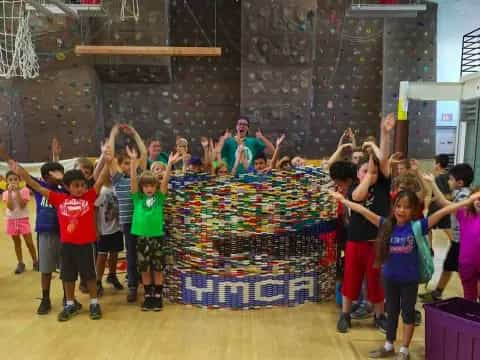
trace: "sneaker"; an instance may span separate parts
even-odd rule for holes
[[[85,293],[83,294],[87,294],[89,293],[86,283],[85,283],[81,281],[79,285],[79,288],[80,292]]]
[[[433,291],[422,294],[419,295],[419,299],[420,297],[422,303],[429,303],[438,301],[442,300],[442,294],[441,292],[437,290],[433,290]]]
[[[38,261],[34,261],[33,264],[33,271],[34,271],[38,272],[39,270],[39,263]]]
[[[127,298],[127,302],[129,303],[133,303],[137,301],[137,288],[129,288],[128,291]]]
[[[14,272],[16,274],[20,274],[24,272],[25,272],[25,264],[23,262],[19,262],[21,263],[18,263],[16,268]]]
[[[90,304],[90,319],[95,320],[101,319],[102,317],[102,312],[100,306],[101,305],[97,303],[95,304]]]
[[[390,350],[386,350],[384,346],[370,352],[368,356],[373,359],[384,358],[392,357],[395,355],[395,351],[394,349]]]
[[[102,297],[104,293],[104,289],[101,282],[99,283],[97,283],[97,295],[98,297]]]
[[[362,306],[357,307],[357,309],[351,313],[351,318],[356,320],[360,320],[368,318],[372,316],[373,312],[373,311],[370,306],[366,305],[362,305]]]
[[[150,296],[146,297],[145,297],[144,301],[141,306],[141,310],[144,311],[150,311],[154,310],[154,299]]]
[[[416,310],[415,311],[415,326],[419,326],[421,324],[422,320],[422,315],[420,311]]]
[[[379,329],[382,333],[386,333],[387,329],[387,319],[385,315],[381,315],[377,317],[375,314],[374,319],[374,326]]]
[[[351,319],[349,314],[345,313],[342,312],[338,321],[337,326],[337,331],[341,333],[345,333],[348,332],[349,328],[351,328]]]
[[[74,305],[78,312],[79,311],[82,309],[82,304],[80,303],[75,299],[74,300]],[[62,303],[63,307],[67,306],[66,305],[66,298],[63,298]]]
[[[109,274],[106,281],[113,286],[116,290],[120,290],[124,289],[124,287],[120,282],[117,277],[116,274]]]
[[[163,301],[162,297],[153,297],[152,306],[152,310],[156,312],[161,311],[163,307]]]
[[[58,321],[62,322],[70,320],[72,318],[78,314],[78,311],[75,305],[68,305],[63,308],[63,309],[58,315]]]
[[[409,354],[406,354],[402,352],[398,352],[394,359],[395,360],[409,360],[410,358]]]
[[[40,315],[44,315],[48,314],[51,310],[51,303],[50,299],[46,298],[42,298],[41,302],[37,310],[37,314]]]

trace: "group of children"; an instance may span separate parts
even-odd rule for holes
[[[59,267],[64,290],[64,306],[57,319],[61,321],[69,320],[79,312],[81,305],[75,299],[75,282],[80,274],[81,289],[90,294],[90,318],[99,319],[103,315],[97,298],[103,294],[102,279],[108,262],[107,281],[117,289],[124,288],[116,276],[118,254],[126,245],[128,290],[127,302],[136,302],[139,284],[144,286],[144,299],[140,308],[146,311],[162,310],[163,272],[166,260],[163,210],[171,172],[208,172],[216,176],[236,175],[246,172],[262,174],[272,170],[305,166],[306,160],[300,157],[279,159],[279,149],[286,136],[279,137],[274,145],[258,130],[254,138],[248,136],[250,122],[247,117],[239,117],[234,136],[228,130],[215,142],[202,137],[202,157],[190,156],[187,139],[177,138],[175,154],[163,153],[159,139],[152,139],[145,145],[139,134],[130,125],[114,125],[95,165],[87,158],[77,160],[78,169],[65,171],[57,161],[45,163],[41,169],[41,178],[34,178],[2,150],[0,156],[11,166],[6,178],[8,187],[2,196],[6,204],[6,231],[14,241],[18,262],[16,273],[25,271],[21,250],[22,235],[32,257],[33,267],[41,272],[42,301],[36,313],[45,314],[51,311],[50,288],[52,275]],[[468,190],[473,180],[473,171],[468,164],[459,164],[447,171],[448,157],[441,155],[436,158],[436,176],[423,174],[416,161],[399,160],[398,154],[390,155],[391,138],[395,125],[395,118],[391,113],[382,121],[379,147],[371,137],[358,148],[352,130],[347,130],[340,140],[337,151],[324,163],[338,189],[332,196],[339,201],[339,212],[343,225],[339,230],[345,237],[342,311],[337,326],[338,332],[347,332],[355,313],[368,311],[361,307],[361,295],[372,304],[374,311],[374,324],[388,335],[385,345],[369,354],[374,359],[393,355],[399,314],[403,316],[404,332],[398,359],[409,359],[408,347],[413,334],[416,317],[415,307],[420,279],[418,238],[431,235],[431,229],[438,227],[450,234],[451,243],[440,281],[434,291],[421,297],[439,300],[452,272],[459,270],[466,298],[477,300],[480,275],[479,260],[474,255],[480,241],[480,192]],[[38,235],[38,261],[30,229],[27,205],[30,198],[31,189],[36,199],[36,218],[35,231]],[[124,147],[118,145],[120,135],[130,139]],[[431,205],[426,209],[430,189],[434,189]],[[53,143],[54,157],[58,161],[58,142]],[[21,188],[19,184],[23,179],[28,187]]]
[[[370,358],[394,357],[399,360],[409,359],[409,346],[420,314],[415,308],[420,283],[427,284],[433,270],[431,239],[431,229],[438,228],[449,234],[450,244],[440,280],[434,291],[419,295],[424,301],[439,300],[452,272],[459,272],[463,287],[465,298],[476,302],[479,298],[480,276],[480,259],[476,251],[480,246],[480,189],[469,190],[474,178],[473,169],[467,164],[457,164],[448,171],[448,155],[438,155],[435,160],[435,175],[424,174],[415,160],[399,160],[398,154],[389,155],[391,133],[395,126],[395,117],[390,114],[382,122],[379,148],[372,139],[364,143],[361,149],[356,149],[351,142],[344,143],[342,138],[337,150],[327,163],[332,180],[336,183],[338,191],[330,194],[339,201],[342,225],[339,234],[343,232],[345,242],[342,287],[342,310],[337,325],[337,330],[342,333],[347,332],[351,326],[351,320],[366,317],[370,312],[363,307],[365,297],[374,306],[374,325],[387,334],[385,345],[369,353]],[[400,351],[395,355],[394,347],[400,312],[404,323]],[[352,139],[352,131],[346,131],[343,137]],[[424,244],[428,252],[422,252]],[[432,270],[426,273],[429,264]],[[431,200],[430,207],[425,206]]]

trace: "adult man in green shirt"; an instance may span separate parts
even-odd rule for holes
[[[221,149],[221,156],[228,166],[229,171],[231,171],[235,163],[237,149],[238,145],[243,143],[246,158],[250,167],[253,165],[253,159],[260,153],[264,152],[270,154],[274,153],[274,145],[264,136],[260,130],[258,130],[255,137],[248,137],[248,133],[250,122],[247,116],[240,116],[237,121],[236,130],[236,134],[233,138],[227,131],[220,141],[223,141],[223,145]],[[243,165],[240,165],[238,169],[237,173],[243,173],[247,171]]]

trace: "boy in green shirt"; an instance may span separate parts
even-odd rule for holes
[[[145,171],[137,178],[138,159],[138,155],[135,149],[127,147],[127,153],[131,160],[131,187],[133,206],[133,217],[131,233],[137,237],[137,251],[138,265],[145,291],[145,297],[142,307],[142,311],[160,311],[163,306],[162,297],[163,283],[164,281],[163,272],[165,260],[164,252],[165,248],[164,231],[164,220],[163,213],[164,203],[168,190],[168,184],[171,173],[172,166],[179,158],[179,154],[169,155],[168,164],[159,186],[157,177],[150,171]]]

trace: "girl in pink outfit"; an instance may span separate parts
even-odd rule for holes
[[[463,287],[465,298],[472,301],[478,301],[480,295],[478,287],[480,280],[480,200],[476,199],[470,207],[458,210],[456,215],[460,226],[460,241],[459,272]],[[476,188],[473,192],[479,192],[480,188]]]
[[[15,274],[19,274],[25,272],[25,265],[23,261],[21,237],[22,235],[32,258],[34,271],[38,269],[38,264],[36,250],[32,238],[27,205],[30,198],[30,193],[29,189],[25,187],[20,189],[19,185],[20,179],[15,173],[9,171],[6,176],[7,186],[7,190],[2,194],[2,198],[6,205],[6,215],[5,228],[7,235],[11,236],[14,242],[18,264],[15,270]]]

